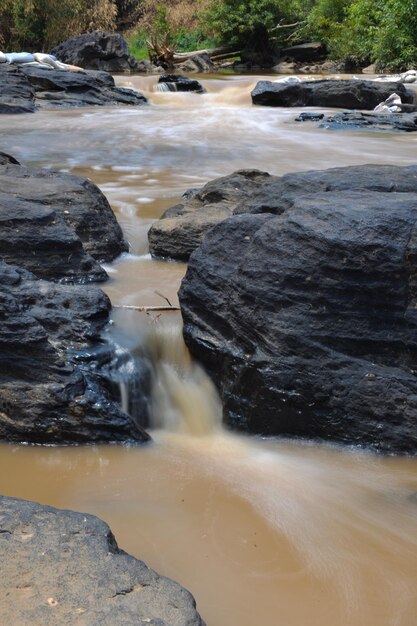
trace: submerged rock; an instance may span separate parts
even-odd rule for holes
[[[180,291],[185,340],[193,355],[207,367],[222,394],[225,422],[233,428],[268,435],[283,435],[368,446],[387,452],[417,453],[417,292],[415,270],[417,259],[417,167],[361,166],[300,173],[266,179],[258,191],[236,204],[234,216],[213,227],[190,259],[188,270]]]
[[[265,81],[259,81],[252,93],[252,102],[256,105],[283,107],[322,106],[324,107],[373,110],[381,101],[385,100],[394,92],[399,94],[405,103],[413,103],[413,93],[409,91],[400,83],[378,82],[352,79],[352,80],[327,79],[323,80],[294,82],[288,83]]]
[[[80,72],[49,69],[28,65],[16,65],[0,64],[0,113],[16,113],[35,112],[38,107],[50,108],[63,107],[126,105],[140,106],[147,102],[144,96],[133,90],[115,86],[112,76],[106,72],[84,71]]]
[[[417,111],[408,113],[392,113],[384,114],[372,113],[368,114],[359,112],[346,112],[326,117],[319,127],[333,130],[350,129],[354,130],[356,129],[377,130],[381,131],[386,130],[395,130],[409,132],[413,132],[417,131]]]
[[[71,38],[55,47],[52,52],[59,60],[65,63],[79,66],[86,69],[101,70],[112,73],[129,72],[137,72],[143,69],[138,61],[133,56],[129,55],[127,42],[120,34],[102,31],[94,31],[96,32],[82,34]]]
[[[154,572],[142,562],[120,550],[108,525],[95,516],[58,509],[14,498],[0,497],[1,514],[0,527],[0,553],[3,565],[3,574],[0,584],[2,600],[0,604],[0,623],[5,624],[38,624],[49,625],[82,623],[91,626],[135,626],[146,623],[152,626],[205,626],[196,609],[194,597],[177,583]]]
[[[184,194],[184,202],[168,209],[157,222],[153,224],[148,233],[150,251],[153,256],[169,258],[183,261],[188,259],[190,255],[200,244],[206,233],[217,224],[231,215],[237,204],[256,190],[269,178],[269,174],[255,170],[241,170],[230,176],[211,181],[200,190]]]
[[[99,262],[109,262],[127,249],[127,245],[110,205],[96,185],[87,179],[42,168],[24,167],[10,161],[10,157],[0,160],[0,256],[5,261],[26,268],[41,278],[71,282],[101,281],[107,278],[105,271],[100,267]]]
[[[106,295],[96,287],[62,285],[40,280],[25,270],[0,262],[0,438],[10,441],[58,444],[117,441],[146,441],[150,437],[122,411],[110,393],[107,381],[97,368],[99,361],[111,358],[110,350],[104,346],[100,334],[107,322],[111,305]],[[97,349],[101,343],[103,355]]]

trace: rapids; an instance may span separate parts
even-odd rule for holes
[[[97,514],[110,524],[121,547],[187,587],[196,597],[199,610],[209,626],[375,626],[415,626],[417,611],[417,460],[408,458],[379,458],[362,451],[239,436],[222,430],[218,395],[202,369],[191,360],[181,339],[181,322],[178,314],[145,314],[115,308],[109,335],[119,345],[124,365],[120,375],[122,402],[127,409],[133,403],[131,354],[146,354],[153,367],[151,408],[153,444],[142,448],[113,446],[65,448],[0,445],[0,493]],[[147,251],[146,235],[149,225],[169,206],[175,204],[186,189],[241,168],[255,167],[276,174],[292,171],[362,163],[415,164],[417,137],[393,133],[336,133],[293,122],[300,110],[256,108],[250,105],[250,90],[257,80],[254,76],[200,77],[208,93],[201,95],[156,90],[156,77],[130,77],[127,82],[150,98],[152,106],[135,109],[109,108],[40,112],[32,116],[0,116],[2,148],[27,164],[52,167],[90,177],[100,186],[112,205],[131,245],[131,251],[106,268],[111,280],[103,286],[115,304],[152,305],[178,302],[176,293],[186,265],[152,260]]]

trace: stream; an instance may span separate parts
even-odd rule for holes
[[[201,368],[192,361],[182,341],[180,314],[141,313],[115,308],[109,334],[124,350],[141,351],[145,345],[153,359],[152,424],[153,444],[143,447],[105,446],[63,447],[0,445],[0,493],[51,505],[96,514],[110,525],[121,548],[138,557],[161,574],[174,578],[194,594],[201,617],[211,626],[415,626],[417,611],[417,459],[381,457],[360,450],[238,435],[222,429],[220,404],[215,389]],[[130,251],[106,267],[111,279],[102,286],[115,305],[158,305],[178,302],[177,291],[186,268],[185,264],[152,260],[147,250],[147,230],[166,208],[177,203],[185,190],[240,169],[256,168],[278,175],[294,171],[367,163],[407,165],[416,163],[417,136],[413,133],[332,132],[294,121],[301,109],[277,109],[251,106],[250,93],[259,76],[199,76],[208,93],[203,95],[156,91],[156,77],[117,77],[118,84],[136,88],[149,98],[152,106],[136,108],[106,108],[42,111],[34,115],[0,116],[1,148],[28,165],[50,167],[91,178],[107,196],[130,243]]]

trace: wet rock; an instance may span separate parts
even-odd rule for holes
[[[221,391],[225,420],[232,428],[270,435],[281,435],[369,446],[385,452],[417,453],[417,314],[417,286],[414,269],[417,261],[417,167],[361,166],[292,174],[280,178],[270,177],[258,191],[235,207],[235,215],[212,228],[190,259],[188,270],[180,291],[185,340],[193,355],[206,366]]]
[[[289,57],[296,61],[306,63],[322,60],[326,54],[326,46],[320,42],[309,42],[288,47],[280,50],[281,57]]]
[[[139,62],[132,56],[129,55],[127,42],[120,34],[101,31],[97,31],[76,36],[60,44],[52,50],[52,54],[56,56],[58,60],[68,64],[76,65],[85,69],[102,70],[112,73],[137,72],[142,69]]]
[[[108,277],[98,263],[112,260],[127,249],[121,229],[108,202],[97,186],[87,179],[42,168],[25,167],[7,162],[0,165],[0,256],[5,261],[26,268],[41,278],[71,282],[83,282],[104,280]]]
[[[303,112],[298,116],[296,117],[294,121],[300,122],[309,121],[318,121],[323,120],[324,116],[325,117],[323,113],[315,113]]]
[[[0,63],[0,114],[32,113],[36,110],[35,103],[35,92],[28,79],[22,74],[17,66],[12,66],[4,63]]]
[[[36,98],[35,102],[37,106],[52,108],[57,107],[66,107],[125,105],[136,106],[146,104],[146,98],[134,90],[116,87],[112,76],[106,72],[100,71],[71,72],[56,70],[47,70],[32,66],[22,66],[20,71],[26,76],[36,93]]]
[[[251,194],[270,176],[266,173],[255,170],[241,170],[230,176],[218,179],[207,184],[200,190],[185,193],[183,197],[184,202],[168,209],[158,221],[153,224],[148,234],[150,251],[153,256],[169,258],[183,261],[188,259],[190,255],[198,246],[207,232],[217,224],[230,216],[238,203]]]
[[[399,105],[402,107],[409,107],[412,109],[416,109],[416,113],[391,113],[385,114],[354,112],[346,112],[340,113],[330,116],[326,116],[322,113],[311,113],[303,112],[293,121],[302,122],[306,122],[323,121],[318,127],[333,130],[364,130],[389,131],[396,130],[408,132],[413,132],[417,131],[417,108],[412,105]]]
[[[346,112],[327,117],[323,121],[320,127],[332,130],[350,129],[355,130],[359,129],[376,130],[382,131],[386,130],[390,131],[395,130],[409,132],[413,132],[417,131],[417,108],[410,104],[409,106],[416,109],[415,113],[366,114],[361,112]],[[401,105],[406,107],[408,105]]]
[[[401,83],[395,83],[355,80],[339,80],[329,79],[323,80],[285,83],[266,81],[259,81],[251,94],[253,104],[266,106],[289,107],[321,106],[326,107],[372,110],[381,102],[386,100],[392,93],[397,92],[401,97],[403,102],[412,104],[414,100],[412,92],[408,91]]]
[[[184,92],[205,93],[206,90],[203,87],[200,82],[194,79],[191,79],[185,76],[173,74],[164,74],[159,77],[158,84],[161,85],[165,85],[167,90],[167,91]]]
[[[147,103],[146,98],[134,90],[116,87],[112,76],[105,72],[92,71],[76,72],[41,68],[36,66],[0,64],[0,113],[16,113],[35,112],[37,108],[43,108],[94,106],[105,106],[122,105],[139,106]]]
[[[0,550],[3,566],[3,574],[0,584],[2,600],[0,604],[0,621],[4,624],[42,624],[46,626],[61,624],[85,623],[91,626],[135,626],[146,623],[152,626],[205,626],[196,609],[194,599],[190,593],[170,579],[160,576],[142,562],[120,550],[109,527],[95,516],[58,509],[12,498],[0,497],[1,514],[0,527]]]
[[[111,360],[111,350],[104,346],[100,333],[107,323],[111,305],[106,295],[96,287],[62,285],[40,280],[25,270],[0,261],[0,438],[10,441],[38,443],[74,443],[126,441],[146,441],[149,437],[138,424],[122,411],[109,392],[106,378],[98,369],[98,361]],[[102,355],[97,348],[102,344]]]

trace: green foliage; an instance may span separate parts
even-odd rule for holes
[[[297,10],[293,11],[297,3],[286,0],[279,1],[273,0],[214,0],[210,8],[205,12],[204,17],[207,29],[217,34],[224,43],[251,46],[261,36],[267,36],[281,20],[293,17]]]
[[[326,43],[332,58],[350,61],[360,65],[375,62],[380,69],[404,69],[417,63],[417,0],[318,0],[308,17],[303,36],[320,39]]]
[[[3,0],[0,9],[0,44],[4,49],[25,50],[34,51],[47,49],[71,36],[97,29],[110,29],[114,27],[117,10],[114,0]]]
[[[149,58],[146,42],[147,37],[145,32],[141,31],[138,31],[126,37],[126,40],[128,44],[129,53],[137,59],[141,60],[145,58]]]

